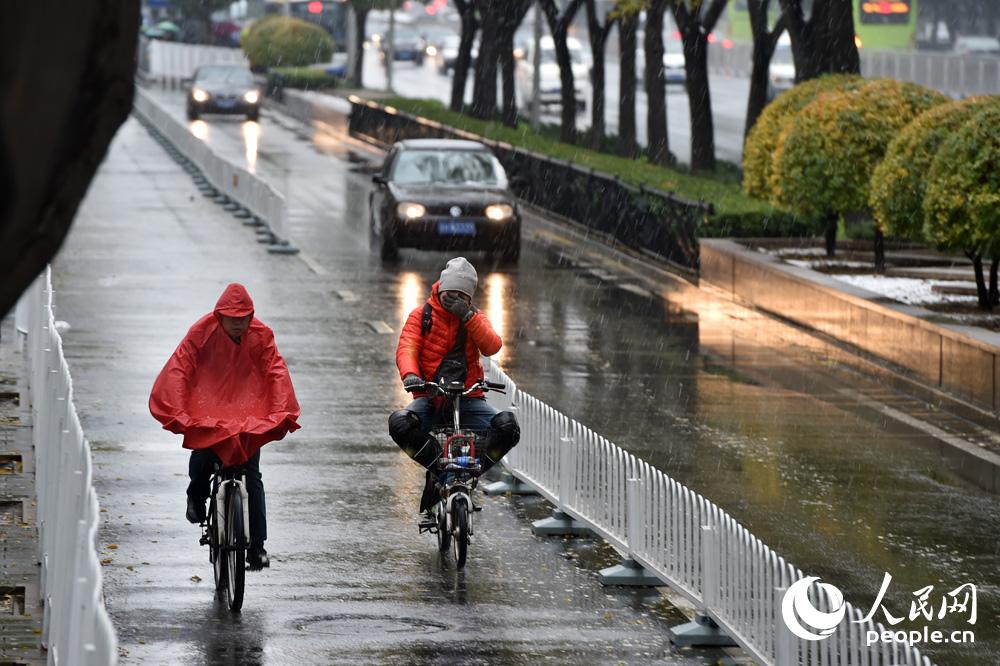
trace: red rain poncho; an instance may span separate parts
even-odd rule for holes
[[[220,316],[241,317],[253,314],[253,303],[243,285],[232,283],[222,294],[213,312],[199,319],[190,329],[157,377],[150,396],[149,407],[152,414],[168,431],[184,435],[183,446],[189,449],[213,449],[226,466],[243,464],[268,442],[279,440],[300,427],[296,422],[300,412],[286,364],[278,352],[272,330],[254,317],[238,344],[222,328]]]

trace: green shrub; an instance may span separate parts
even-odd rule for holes
[[[944,140],[927,174],[923,209],[926,226],[925,234],[942,248],[972,250],[986,256],[996,256],[1000,251],[1000,142],[1000,105],[989,104],[982,107],[954,132]]]
[[[340,85],[341,79],[320,69],[304,67],[292,68],[271,68],[268,73],[267,86],[270,95],[284,88],[293,88],[307,90],[326,90],[333,89]]]
[[[942,142],[987,104],[1000,105],[1000,97],[976,97],[935,107],[920,115],[889,145],[884,159],[873,172],[869,202],[876,222],[883,231],[894,236],[916,240],[924,239],[924,225],[923,204],[926,188],[926,177]]]
[[[257,69],[275,67],[299,67],[330,60],[334,50],[334,42],[327,32],[320,26],[302,20],[284,16],[267,17],[255,23],[241,37],[241,44],[253,68]]]
[[[513,129],[496,122],[484,121],[451,111],[435,100],[403,98],[379,100],[382,104],[493,140],[507,143],[604,173],[617,176],[624,182],[637,186],[641,185],[672,193],[683,199],[712,203],[714,212],[704,230],[705,235],[718,236],[744,234],[752,236],[773,236],[788,232],[794,235],[810,235],[815,227],[796,218],[788,212],[766,202],[746,196],[728,172],[717,178],[694,175],[685,172],[559,142],[557,138],[534,133],[526,122]]]
[[[773,167],[773,158],[780,134],[785,127],[791,124],[797,114],[823,92],[859,87],[866,82],[858,75],[830,75],[804,82],[799,84],[775,98],[763,111],[747,138],[743,154],[743,189],[746,194],[763,199],[769,199],[771,195],[770,180]]]
[[[925,110],[949,101],[943,94],[912,83],[884,79],[870,82],[860,88],[822,93],[812,102],[803,108],[779,138],[774,158],[775,166],[771,178],[772,201],[802,215],[819,216],[832,212],[853,213],[867,210],[872,173],[883,158],[888,145],[910,121]]]

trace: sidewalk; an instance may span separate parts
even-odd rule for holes
[[[38,532],[36,524],[35,472],[31,434],[31,416],[25,358],[18,348],[20,335],[14,331],[12,314],[0,322],[0,549],[0,664],[45,664],[45,654],[40,645],[43,611],[39,594],[40,568],[38,561]]]

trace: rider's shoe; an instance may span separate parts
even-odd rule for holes
[[[202,523],[207,519],[205,503],[205,500],[198,500],[189,496],[187,499],[187,504],[186,517],[189,522],[196,524]]]
[[[420,528],[424,529],[428,529],[437,527],[437,517],[435,511],[429,510],[421,514],[421,519],[419,525]]]
[[[249,570],[256,571],[269,567],[269,558],[267,553],[262,545],[251,545],[247,553],[247,565]]]

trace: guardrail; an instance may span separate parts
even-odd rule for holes
[[[48,664],[87,664],[104,666],[117,663],[118,651],[116,634],[103,602],[102,574],[96,544],[100,513],[97,495],[92,483],[92,459],[90,446],[84,435],[73,399],[73,384],[54,319],[50,268],[46,268],[22,297],[19,306],[21,330],[26,334],[26,346],[30,367],[29,381],[32,410],[32,434],[35,451],[41,571],[41,593],[44,604],[42,644],[48,648]]]
[[[190,78],[197,67],[204,65],[248,65],[248,61],[241,49],[215,46],[171,42],[140,36],[138,51],[138,69],[146,78],[157,80],[165,87],[178,88],[185,79]]]
[[[250,223],[263,228],[269,243],[268,252],[280,254],[293,254],[299,251],[289,242],[287,230],[287,203],[283,194],[261,178],[216,153],[208,144],[194,136],[190,130],[161,106],[144,90],[136,88],[134,109],[157,139],[165,141],[181,154],[182,164],[196,180],[202,179],[210,185],[205,190],[206,195],[215,196],[218,203],[230,205],[240,217],[253,218]]]
[[[807,664],[828,666],[879,665],[933,666],[916,647],[897,642],[866,645],[866,631],[883,632],[883,625],[870,620],[862,624],[863,612],[846,601],[844,617],[830,639],[809,642],[792,635],[782,620],[781,605],[786,589],[805,576],[802,571],[778,555],[718,506],[579,423],[523,391],[489,359],[484,359],[488,379],[506,385],[506,395],[490,392],[487,399],[496,409],[515,411],[521,428],[521,441],[502,461],[507,470],[570,518],[601,537],[664,584],[687,599],[758,662],[770,666]],[[812,606],[822,613],[837,611],[833,600],[815,580],[807,592]]]
[[[921,84],[957,98],[1000,93],[1000,56],[986,56],[962,55],[950,53],[911,51],[891,51],[860,49],[859,53],[861,61],[861,73],[868,78],[891,78]],[[719,44],[714,44],[708,49],[709,66],[712,71],[731,76],[748,77],[751,71],[753,47],[750,43],[738,42],[728,49],[719,48]]]

